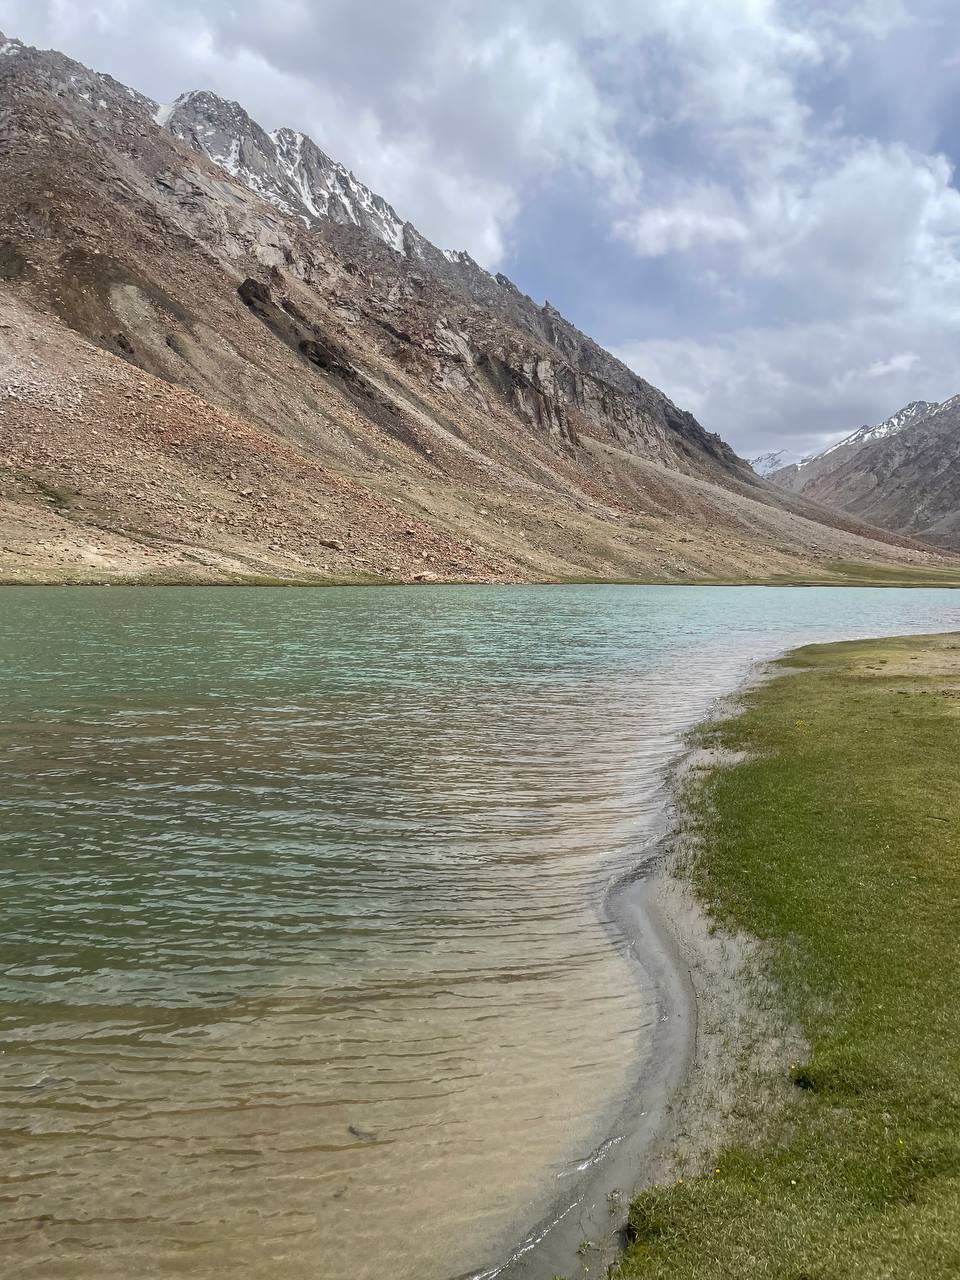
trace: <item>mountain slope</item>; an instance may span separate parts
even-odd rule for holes
[[[797,493],[814,493],[817,483],[848,462],[861,448],[876,441],[896,435],[912,426],[938,407],[934,402],[914,401],[905,406],[876,426],[864,425],[834,444],[817,453],[796,462],[787,462],[764,473],[772,483]]]
[[[369,284],[403,273],[394,253],[418,271],[426,271],[440,289],[482,310],[480,335],[472,326],[477,317],[466,315],[460,322],[474,331],[444,335],[451,355],[462,354],[457,347],[489,336],[491,319],[511,330],[520,329],[539,346],[546,344],[566,361],[567,386],[556,387],[553,368],[540,369],[535,352],[525,353],[527,362],[497,370],[491,350],[482,351],[490,378],[531,384],[512,388],[533,417],[543,417],[562,434],[566,429],[564,405],[589,409],[615,389],[628,399],[622,411],[631,417],[644,414],[650,421],[633,423],[635,437],[650,445],[650,428],[668,426],[685,438],[678,449],[664,450],[664,460],[684,469],[700,449],[747,479],[741,460],[717,436],[708,436],[689,414],[683,414],[656,390],[574,328],[549,303],[540,308],[502,275],[490,276],[464,252],[439,251],[409,223],[402,223],[392,207],[319,149],[311,140],[287,128],[268,134],[236,103],[224,101],[206,91],[184,94],[171,109],[159,108],[155,116],[174,137],[192,147],[279,209],[298,217],[313,230],[321,230],[353,258],[362,258]],[[390,310],[398,299],[389,295],[380,304]],[[604,383],[598,389],[585,380],[592,375]],[[602,418],[607,408],[596,404],[595,420]],[[554,404],[535,403],[544,391]],[[423,298],[412,299],[414,312],[422,306]]]
[[[957,397],[940,405],[924,401],[913,401],[876,427],[865,426],[824,451],[795,465],[776,469],[768,474],[769,481],[838,511],[854,515],[895,532],[914,536],[945,548],[960,549],[960,478],[957,474],[957,462],[960,455],[960,420]]]
[[[945,548],[960,550],[960,395],[915,416],[902,429],[874,434],[804,483],[803,492],[819,502],[870,521],[882,527],[914,536]]]
[[[884,544],[854,519],[832,516],[760,481],[727,445],[545,305],[539,307],[502,276],[490,276],[465,254],[444,254],[314,145],[287,130],[268,135],[236,105],[196,92],[167,108],[56,53],[39,52],[0,37],[0,146],[0,446],[3,452],[0,571],[9,578],[316,576],[514,580],[562,576],[649,577],[807,572],[835,559],[922,561],[925,554],[901,539]]]

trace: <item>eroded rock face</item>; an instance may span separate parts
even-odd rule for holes
[[[427,275],[436,293],[448,292],[495,317],[505,330],[524,333],[536,344],[553,349],[549,357],[528,349],[493,349],[479,338],[469,316],[458,325],[442,315],[420,344],[425,353],[437,359],[436,382],[453,393],[470,390],[472,370],[479,365],[492,383],[528,424],[558,437],[576,439],[578,414],[610,440],[686,468],[699,449],[750,479],[731,450],[717,438],[706,435],[693,418],[678,411],[665,397],[573,327],[548,303],[538,306],[502,274],[489,275],[465,252],[440,251],[408,223],[404,224],[390,205],[330,158],[309,138],[285,128],[268,135],[241,107],[204,91],[185,95],[159,116],[168,130],[286,213],[294,214],[315,230],[325,223],[367,232],[365,280],[383,279],[411,266]],[[401,307],[411,296],[401,281],[393,281],[381,308]],[[402,261],[392,263],[378,247],[383,244]],[[680,452],[669,442],[672,432],[681,438]],[[423,282],[415,304],[423,306]]]
[[[22,280],[30,274],[30,267],[25,257],[13,243],[6,241],[0,244],[0,280],[9,281],[15,281]]]
[[[309,228],[326,221],[358,226],[402,253],[404,245],[404,224],[389,204],[364,185],[342,165],[328,157],[308,136],[285,127],[267,134],[237,102],[228,102],[205,90],[185,94],[169,108],[157,108],[153,115],[173,136],[209,158],[284,213],[301,218]]]
[[[356,370],[351,364],[346,350],[307,319],[289,299],[284,299],[279,307],[273,300],[269,287],[254,279],[246,278],[238,289],[238,294],[243,302],[267,327],[275,336],[320,370],[335,375],[345,382],[356,383],[360,380]]]

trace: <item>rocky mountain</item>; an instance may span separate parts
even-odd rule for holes
[[[871,443],[897,434],[912,426],[938,407],[934,402],[912,401],[882,422],[874,426],[865,425],[821,451],[799,460],[786,458],[779,466],[769,468],[764,474],[775,484],[801,494],[814,489],[818,482],[851,459],[860,449]],[[765,455],[772,459],[779,455]]]
[[[907,534],[946,548],[960,550],[960,395],[938,405],[922,401],[912,403],[875,428],[863,428],[791,473],[776,472],[769,478],[834,509],[855,515],[896,532]]]
[[[750,465],[759,476],[766,477],[800,461],[796,456],[786,449],[762,453],[750,459]]]
[[[289,130],[264,131],[239,105],[196,91],[166,107],[55,52],[39,51],[0,36],[0,575],[8,580],[419,579],[521,580],[592,576],[664,579],[829,572],[833,561],[922,562],[932,554],[763,482],[724,442],[565,320],[465,254],[441,251],[308,138]]]
[[[836,444],[823,451],[823,455],[829,455],[849,445],[859,446],[894,435],[911,426],[939,407],[936,402],[918,400],[909,403],[881,423],[875,426],[864,426]]]
[[[170,106],[158,106],[153,113],[155,121],[193,149],[199,151],[283,212],[302,218],[306,226],[313,229],[327,221],[361,227],[400,253],[404,251],[404,224],[385,199],[373,193],[340,164],[332,160],[305,134],[284,128],[268,134],[235,102],[226,102],[210,92],[200,91],[183,94]]]

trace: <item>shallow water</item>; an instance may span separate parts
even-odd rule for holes
[[[0,1035],[3,1041],[0,1251],[6,1277],[272,1277],[442,1279],[494,1264],[536,1221],[603,1139],[637,1075],[656,1008],[602,912],[603,888],[640,858],[662,815],[661,772],[688,728],[760,658],[806,640],[960,628],[960,593],[941,590],[535,587],[414,589],[5,589],[0,596]]]

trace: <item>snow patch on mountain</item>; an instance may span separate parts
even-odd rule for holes
[[[307,135],[286,127],[267,133],[236,102],[228,102],[207,91],[193,91],[181,96],[170,108],[157,107],[152,118],[174,136],[200,152],[281,211],[301,219],[309,229],[324,221],[357,226],[375,235],[396,252],[404,253],[404,222],[390,205],[359,181],[350,170],[324,153]]]
[[[799,457],[786,449],[777,451],[767,452],[750,459],[750,465],[757,474],[764,477],[787,466],[799,464]]]
[[[932,418],[947,412],[951,412],[960,408],[960,395],[957,395],[933,407],[927,417]]]
[[[323,219],[356,225],[374,233],[391,248],[400,253],[404,253],[403,222],[387,202],[364,185],[346,167],[330,158],[305,134],[288,129],[281,129],[268,134],[276,149],[276,164],[285,181],[286,190],[294,194],[292,212],[299,213],[307,224]]]

